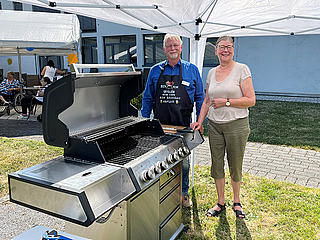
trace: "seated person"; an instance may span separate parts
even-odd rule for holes
[[[19,91],[21,86],[19,81],[15,79],[14,78],[14,73],[9,71],[6,75],[6,79],[1,82],[0,87],[0,100],[6,105],[10,104],[9,103],[6,99],[11,96],[13,97],[16,91]]]
[[[27,119],[28,117],[27,113],[28,107],[30,112],[31,111],[30,106],[31,108],[31,101],[33,105],[34,104],[39,103],[37,104],[42,104],[43,102],[44,91],[47,86],[51,83],[50,79],[47,77],[43,77],[40,82],[42,87],[42,88],[38,90],[37,94],[35,97],[31,95],[27,95],[23,98],[21,100],[22,111],[22,115],[18,116],[18,119]]]

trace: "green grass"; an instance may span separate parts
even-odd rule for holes
[[[260,142],[269,144],[291,146],[299,148],[315,150],[320,152],[320,104],[312,103],[283,102],[279,101],[257,101],[255,106],[250,108],[250,123],[251,133],[249,137],[249,141],[256,142]],[[204,134],[207,135],[207,127],[205,124],[205,130]]]
[[[42,142],[30,140],[23,140],[4,138],[0,138],[0,197],[1,197],[8,193],[8,188],[7,177],[8,173],[14,172],[34,165],[39,163],[53,158],[62,154],[63,150],[60,148],[50,146]]]
[[[256,106],[250,108],[250,119],[251,133],[249,137],[249,141],[260,142],[279,145],[285,145],[320,151],[320,104],[310,103],[303,103],[271,101],[257,101]]]
[[[208,209],[214,206],[217,201],[215,186],[210,176],[210,167],[195,167],[194,191],[192,193],[193,206],[190,210],[184,209],[183,211],[184,223],[190,226],[189,231],[181,236],[179,240],[194,239],[257,239],[280,240],[307,239],[305,240],[320,239],[320,189],[314,189],[283,182],[252,176],[248,174],[244,174],[241,192],[241,197],[244,209],[247,214],[247,220],[236,219],[234,213],[231,208],[232,202],[231,198],[232,194],[231,181],[227,180],[225,197],[227,206],[225,214],[218,218],[208,218],[204,215]]]

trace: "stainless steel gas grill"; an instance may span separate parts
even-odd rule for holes
[[[46,90],[43,109],[43,132],[46,143],[64,148],[64,155],[57,158],[14,173],[9,175],[10,200],[14,202],[40,211],[67,220],[65,231],[73,234],[92,239],[173,239],[182,231],[180,198],[181,190],[181,160],[190,154],[190,150],[202,142],[203,138],[199,133],[188,130],[179,130],[173,134],[166,134],[158,121],[137,117],[137,110],[130,105],[130,100],[143,91],[143,80],[140,72],[115,72],[81,73],[80,68],[88,66],[84,65],[73,65],[75,73],[55,82]],[[88,65],[96,68],[107,67],[104,65]]]

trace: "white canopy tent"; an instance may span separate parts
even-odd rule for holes
[[[9,56],[14,56],[18,55],[19,69],[21,75],[21,61],[20,56],[23,55],[49,56],[56,55],[64,55],[78,50],[78,42],[80,38],[80,25],[77,16],[73,14],[40,13],[39,12],[18,11],[0,10],[0,19],[2,27],[0,33],[0,55]]]
[[[217,37],[222,35],[239,36],[295,35],[300,34],[320,34],[320,0],[173,0],[72,0],[55,0],[51,1],[43,0],[18,0],[21,2],[65,11],[120,24],[162,32],[179,34],[179,35],[190,38],[191,42],[190,53],[190,61],[196,64],[201,73],[205,46],[207,37]]]
[[[162,32],[166,32],[175,33],[191,39],[190,58],[199,67],[201,73],[203,55],[206,37],[216,37],[221,35],[242,36],[277,35],[320,34],[320,28],[319,24],[320,16],[320,1],[316,0],[206,0],[129,0],[57,0],[53,1],[41,0],[20,0],[20,2],[41,6],[78,14],[111,22]],[[192,41],[200,39],[200,41]]]

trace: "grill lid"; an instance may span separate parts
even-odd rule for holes
[[[130,104],[130,100],[139,95],[144,90],[143,78],[141,72],[132,71],[130,72],[98,72],[92,73],[80,72],[80,69],[88,68],[101,69],[105,69],[109,67],[121,67],[125,66],[134,69],[132,65],[120,65],[94,64],[86,65],[74,64],[70,67],[74,69],[73,73],[59,80],[52,83],[45,91],[43,107],[43,131],[44,139],[47,144],[62,147],[66,147],[69,143],[69,138],[79,133],[84,133],[95,129],[105,125],[109,122],[122,117],[138,115],[138,110]]]

